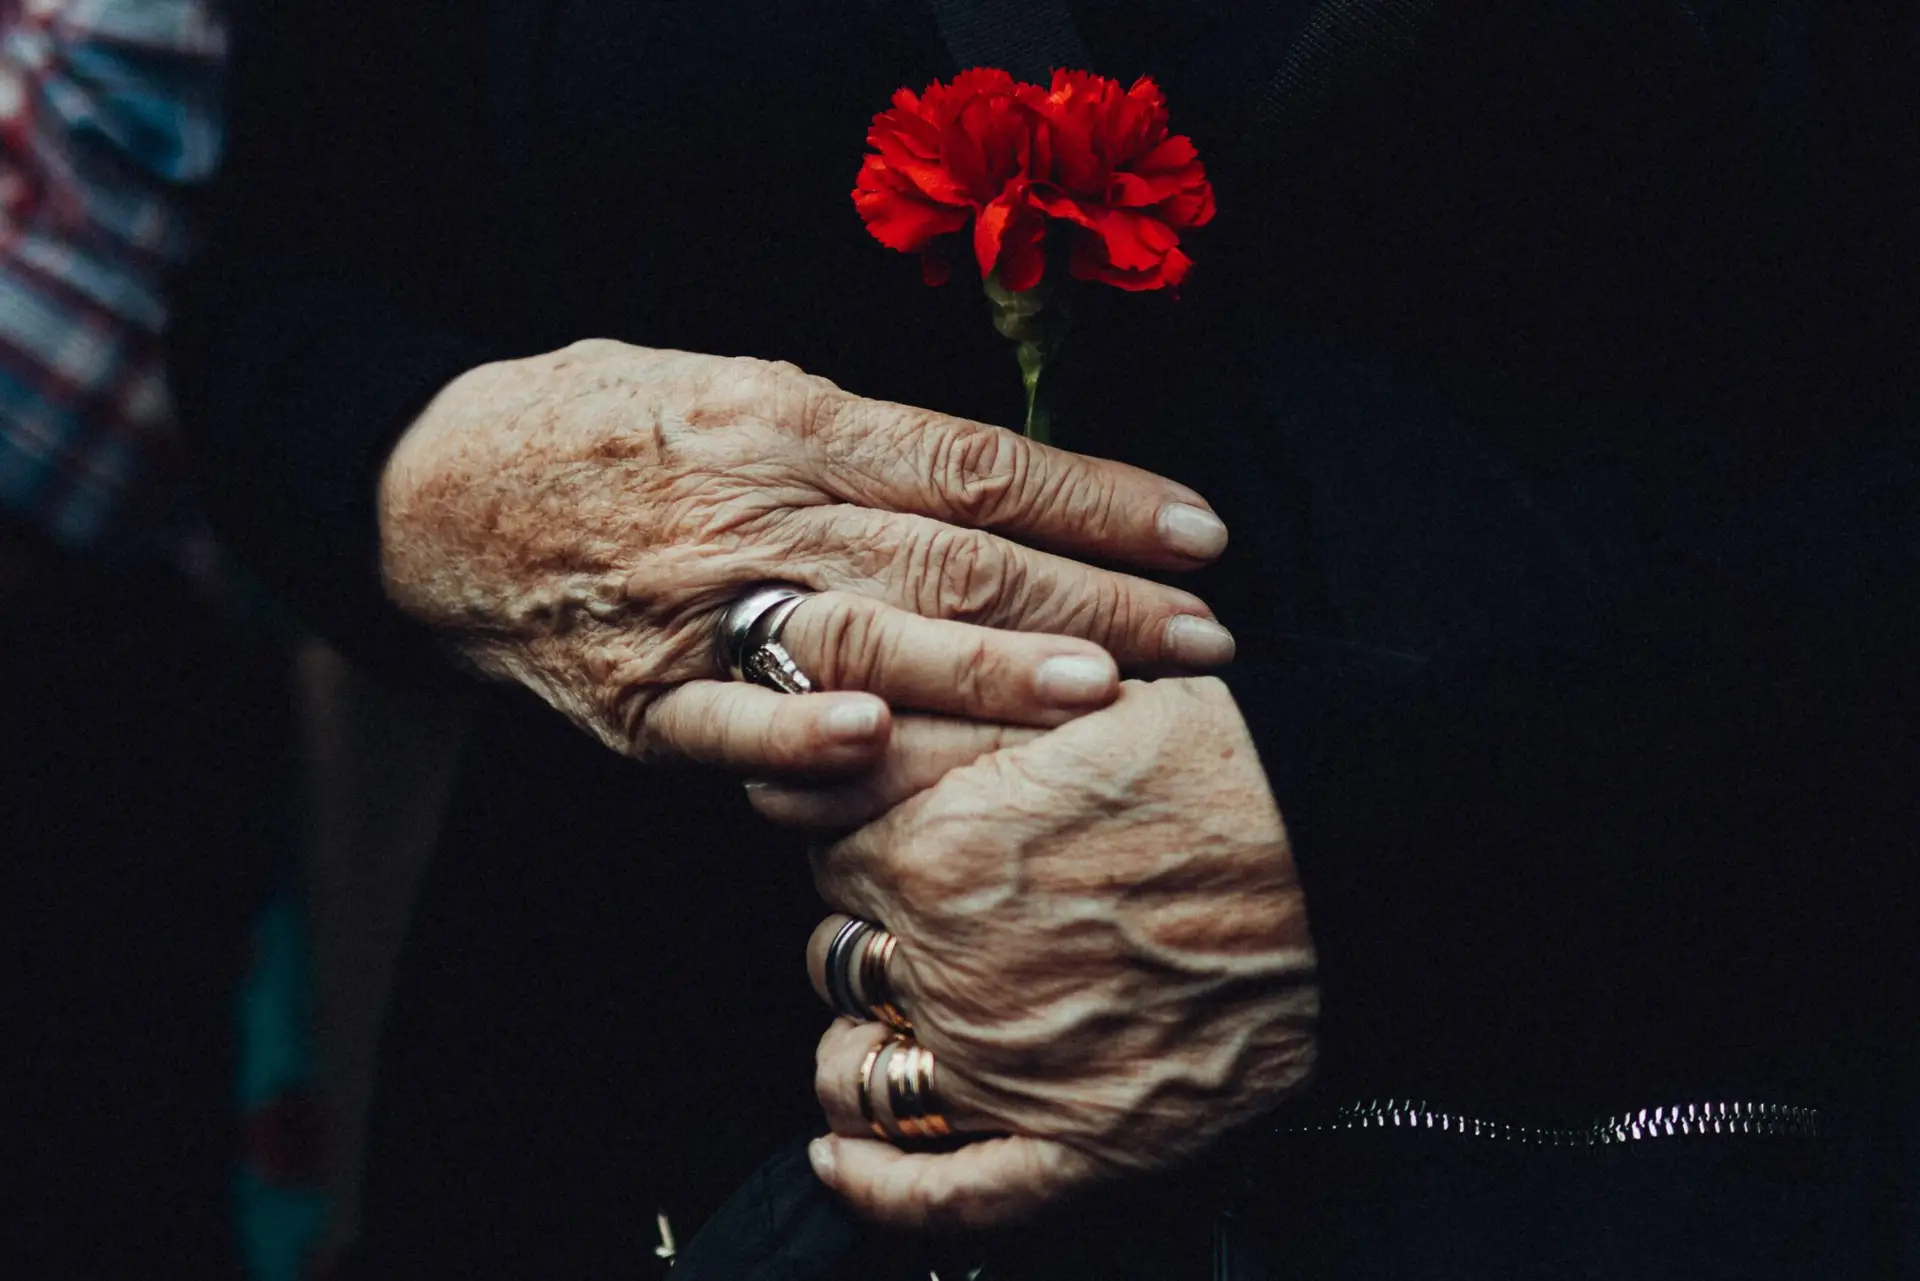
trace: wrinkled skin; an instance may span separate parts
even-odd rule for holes
[[[1314,1062],[1318,1002],[1313,945],[1284,827],[1237,706],[1219,681],[1191,679],[1128,684],[1116,704],[1040,736],[1023,732],[816,855],[816,881],[830,905],[882,923],[901,938],[889,975],[894,991],[939,1062],[939,1096],[961,1130],[1004,1135],[947,1154],[907,1153],[875,1140],[858,1114],[853,1085],[867,1048],[885,1033],[877,1025],[838,1021],[821,1042],[816,1088],[837,1136],[815,1145],[820,1175],[870,1216],[909,1227],[980,1227],[1022,1218],[1063,1195],[1110,1178],[1174,1165],[1278,1103],[1305,1080]],[[816,934],[810,959],[817,987],[833,919]],[[951,763],[954,741],[938,744],[928,775]]]
[[[672,755],[753,770],[822,772],[871,764],[886,742],[891,704],[1007,723],[1052,725],[1112,700],[1120,666],[1211,666],[1232,656],[1232,640],[1192,595],[1018,545],[992,530],[1066,552],[1172,570],[1201,564],[1224,548],[1225,529],[1192,491],[1143,471],[1036,446],[1004,430],[854,396],[787,365],[588,342],[546,355],[476,368],[445,388],[396,447],[380,485],[383,567],[390,596],[487,674],[524,683],[609,747],[634,756]],[[784,640],[821,689],[873,694],[784,697],[746,685],[713,681],[712,620],[745,587],[774,579],[825,591],[794,613]]]

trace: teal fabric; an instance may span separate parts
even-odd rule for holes
[[[247,1272],[252,1281],[302,1281],[324,1233],[331,1208],[325,1177],[323,1116],[317,1058],[312,1038],[311,943],[304,904],[298,892],[287,888],[266,906],[253,925],[251,966],[238,995],[238,1102],[243,1114],[243,1142],[235,1189],[238,1229]]]

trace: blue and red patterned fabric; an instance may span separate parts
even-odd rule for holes
[[[160,358],[168,275],[187,255],[193,239],[179,190],[210,178],[222,150],[221,77],[228,36],[214,0],[0,0],[0,504],[69,546],[102,550],[134,542],[154,544],[171,559],[203,556],[201,529],[188,494]]]

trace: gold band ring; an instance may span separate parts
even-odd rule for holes
[[[857,985],[860,997],[866,1009],[875,1018],[901,1032],[911,1033],[914,1029],[911,1020],[900,1007],[892,995],[889,966],[898,948],[898,937],[883,929],[877,929],[866,941],[860,954],[857,975]]]
[[[902,1038],[896,1035],[875,1043],[867,1052],[863,1059],[856,1077],[857,1100],[860,1114],[876,1137],[885,1140],[892,1137],[877,1119],[873,1105],[873,1075],[882,1054]]]
[[[862,1064],[861,1081],[869,1124],[884,1137],[896,1142],[947,1137],[954,1132],[948,1120],[938,1111],[934,1054],[908,1037],[897,1035],[869,1053],[868,1060]],[[872,1115],[873,1073],[878,1070],[881,1051],[886,1051],[885,1064],[888,1119],[883,1123]]]

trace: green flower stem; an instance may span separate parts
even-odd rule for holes
[[[1046,283],[1032,290],[1014,292],[1003,289],[995,273],[984,282],[996,331],[1017,344],[1016,352],[1026,396],[1026,414],[1022,432],[1031,439],[1049,444],[1052,436],[1052,418],[1042,392],[1043,377],[1051,359],[1056,357],[1068,329],[1068,317],[1063,306],[1049,306],[1054,300]]]
[[[1040,345],[1032,342],[1021,342],[1016,351],[1026,395],[1026,415],[1022,433],[1030,439],[1045,444],[1051,442],[1051,416],[1041,392],[1041,383],[1045,368],[1045,354]]]

